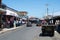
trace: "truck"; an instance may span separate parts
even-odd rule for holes
[[[54,36],[54,29],[55,25],[42,25],[42,29],[41,27],[42,32],[41,35],[44,36]]]

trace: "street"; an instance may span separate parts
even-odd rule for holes
[[[34,26],[36,25],[34,23],[32,27],[26,27],[26,26],[20,29],[17,29],[6,33],[2,35],[0,33],[0,40],[60,40],[60,39],[55,37],[54,35],[54,37],[50,37],[46,36],[47,37],[43,36],[45,37],[40,36],[39,38],[39,34],[41,33],[41,27]]]
[[[60,40],[60,0],[6,0],[8,1],[4,0],[0,0],[0,40]]]

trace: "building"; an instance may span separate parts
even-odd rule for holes
[[[50,19],[54,16],[50,15],[46,15],[48,16],[45,16],[42,18],[46,19]]]
[[[18,11],[12,8],[11,8],[4,4],[4,6],[2,3],[2,6],[5,10],[4,14],[2,16],[2,22],[4,26],[4,27],[9,28],[14,26],[10,26],[14,24],[14,20],[15,21],[21,18],[23,19],[24,18],[28,18],[27,13],[29,12],[23,11]]]
[[[15,16],[15,17],[19,17],[19,16],[18,13],[17,15],[18,11],[9,7],[6,7],[6,15]]]
[[[1,3],[0,3],[0,30],[2,30],[3,26],[2,26],[2,16],[3,16],[3,14],[5,14],[6,10],[5,10],[6,6],[3,4],[1,5]],[[2,6],[3,5],[3,6]]]
[[[26,18],[28,13],[29,12],[23,11],[19,11],[18,14],[21,18]]]
[[[19,18],[19,17],[18,13],[17,15],[18,11],[5,5],[2,5],[3,8],[5,8],[5,12],[2,16],[2,22],[4,26],[5,27],[9,27],[7,28],[12,27],[14,26],[10,26],[14,24],[14,20],[17,18]],[[11,24],[10,25],[10,23],[11,23]]]

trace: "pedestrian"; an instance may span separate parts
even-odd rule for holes
[[[10,28],[14,27],[14,20],[12,16],[10,19]]]

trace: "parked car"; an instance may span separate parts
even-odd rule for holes
[[[22,24],[25,24],[27,22],[23,21],[22,20]]]
[[[41,26],[42,25],[39,21],[36,25],[37,26]]]
[[[37,21],[36,26],[42,26],[42,21]]]
[[[41,26],[41,24],[36,24],[36,26]]]

